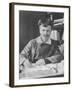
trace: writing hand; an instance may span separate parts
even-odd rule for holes
[[[36,63],[36,65],[41,66],[39,65],[44,65],[45,63],[44,59],[39,59]]]

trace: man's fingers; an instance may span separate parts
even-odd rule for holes
[[[25,66],[21,65],[19,67],[19,72],[21,73],[23,71],[24,67]]]
[[[45,64],[44,59],[41,59],[37,61],[36,64],[37,65],[44,65]]]

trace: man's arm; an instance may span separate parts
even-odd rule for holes
[[[26,63],[27,65],[29,62],[29,57],[28,59],[29,55],[29,51],[31,50],[32,46],[32,42],[30,41],[24,48],[20,54],[19,57],[19,63],[20,69],[21,71]],[[28,62],[28,63],[27,63],[27,62]]]
[[[45,58],[45,63],[49,63],[48,62],[52,63],[56,63],[60,62],[63,58],[63,56],[61,55],[53,55],[53,56]]]
[[[55,51],[55,54],[50,57],[45,58],[45,63],[47,63],[47,62],[56,63],[59,62],[64,59],[64,56],[63,53],[61,52],[62,50],[60,50],[60,48],[61,46],[59,46],[59,48]],[[62,49],[63,49],[63,48]]]

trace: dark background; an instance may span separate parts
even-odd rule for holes
[[[19,11],[19,52],[21,52],[21,51],[28,42],[32,39],[37,37],[38,35],[39,37],[39,29],[37,24],[39,19],[41,18],[45,18],[48,13],[49,12],[43,12],[29,11]],[[53,19],[58,19],[63,18],[64,14],[63,13],[59,13],[51,12],[53,16]]]

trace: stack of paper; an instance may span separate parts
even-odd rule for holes
[[[44,77],[53,76],[61,74],[63,74],[63,65],[64,67],[63,62],[60,63],[53,64],[49,64],[41,66],[36,66],[29,68],[25,68],[24,71],[23,71],[21,76],[19,77],[24,78],[40,78]]]

